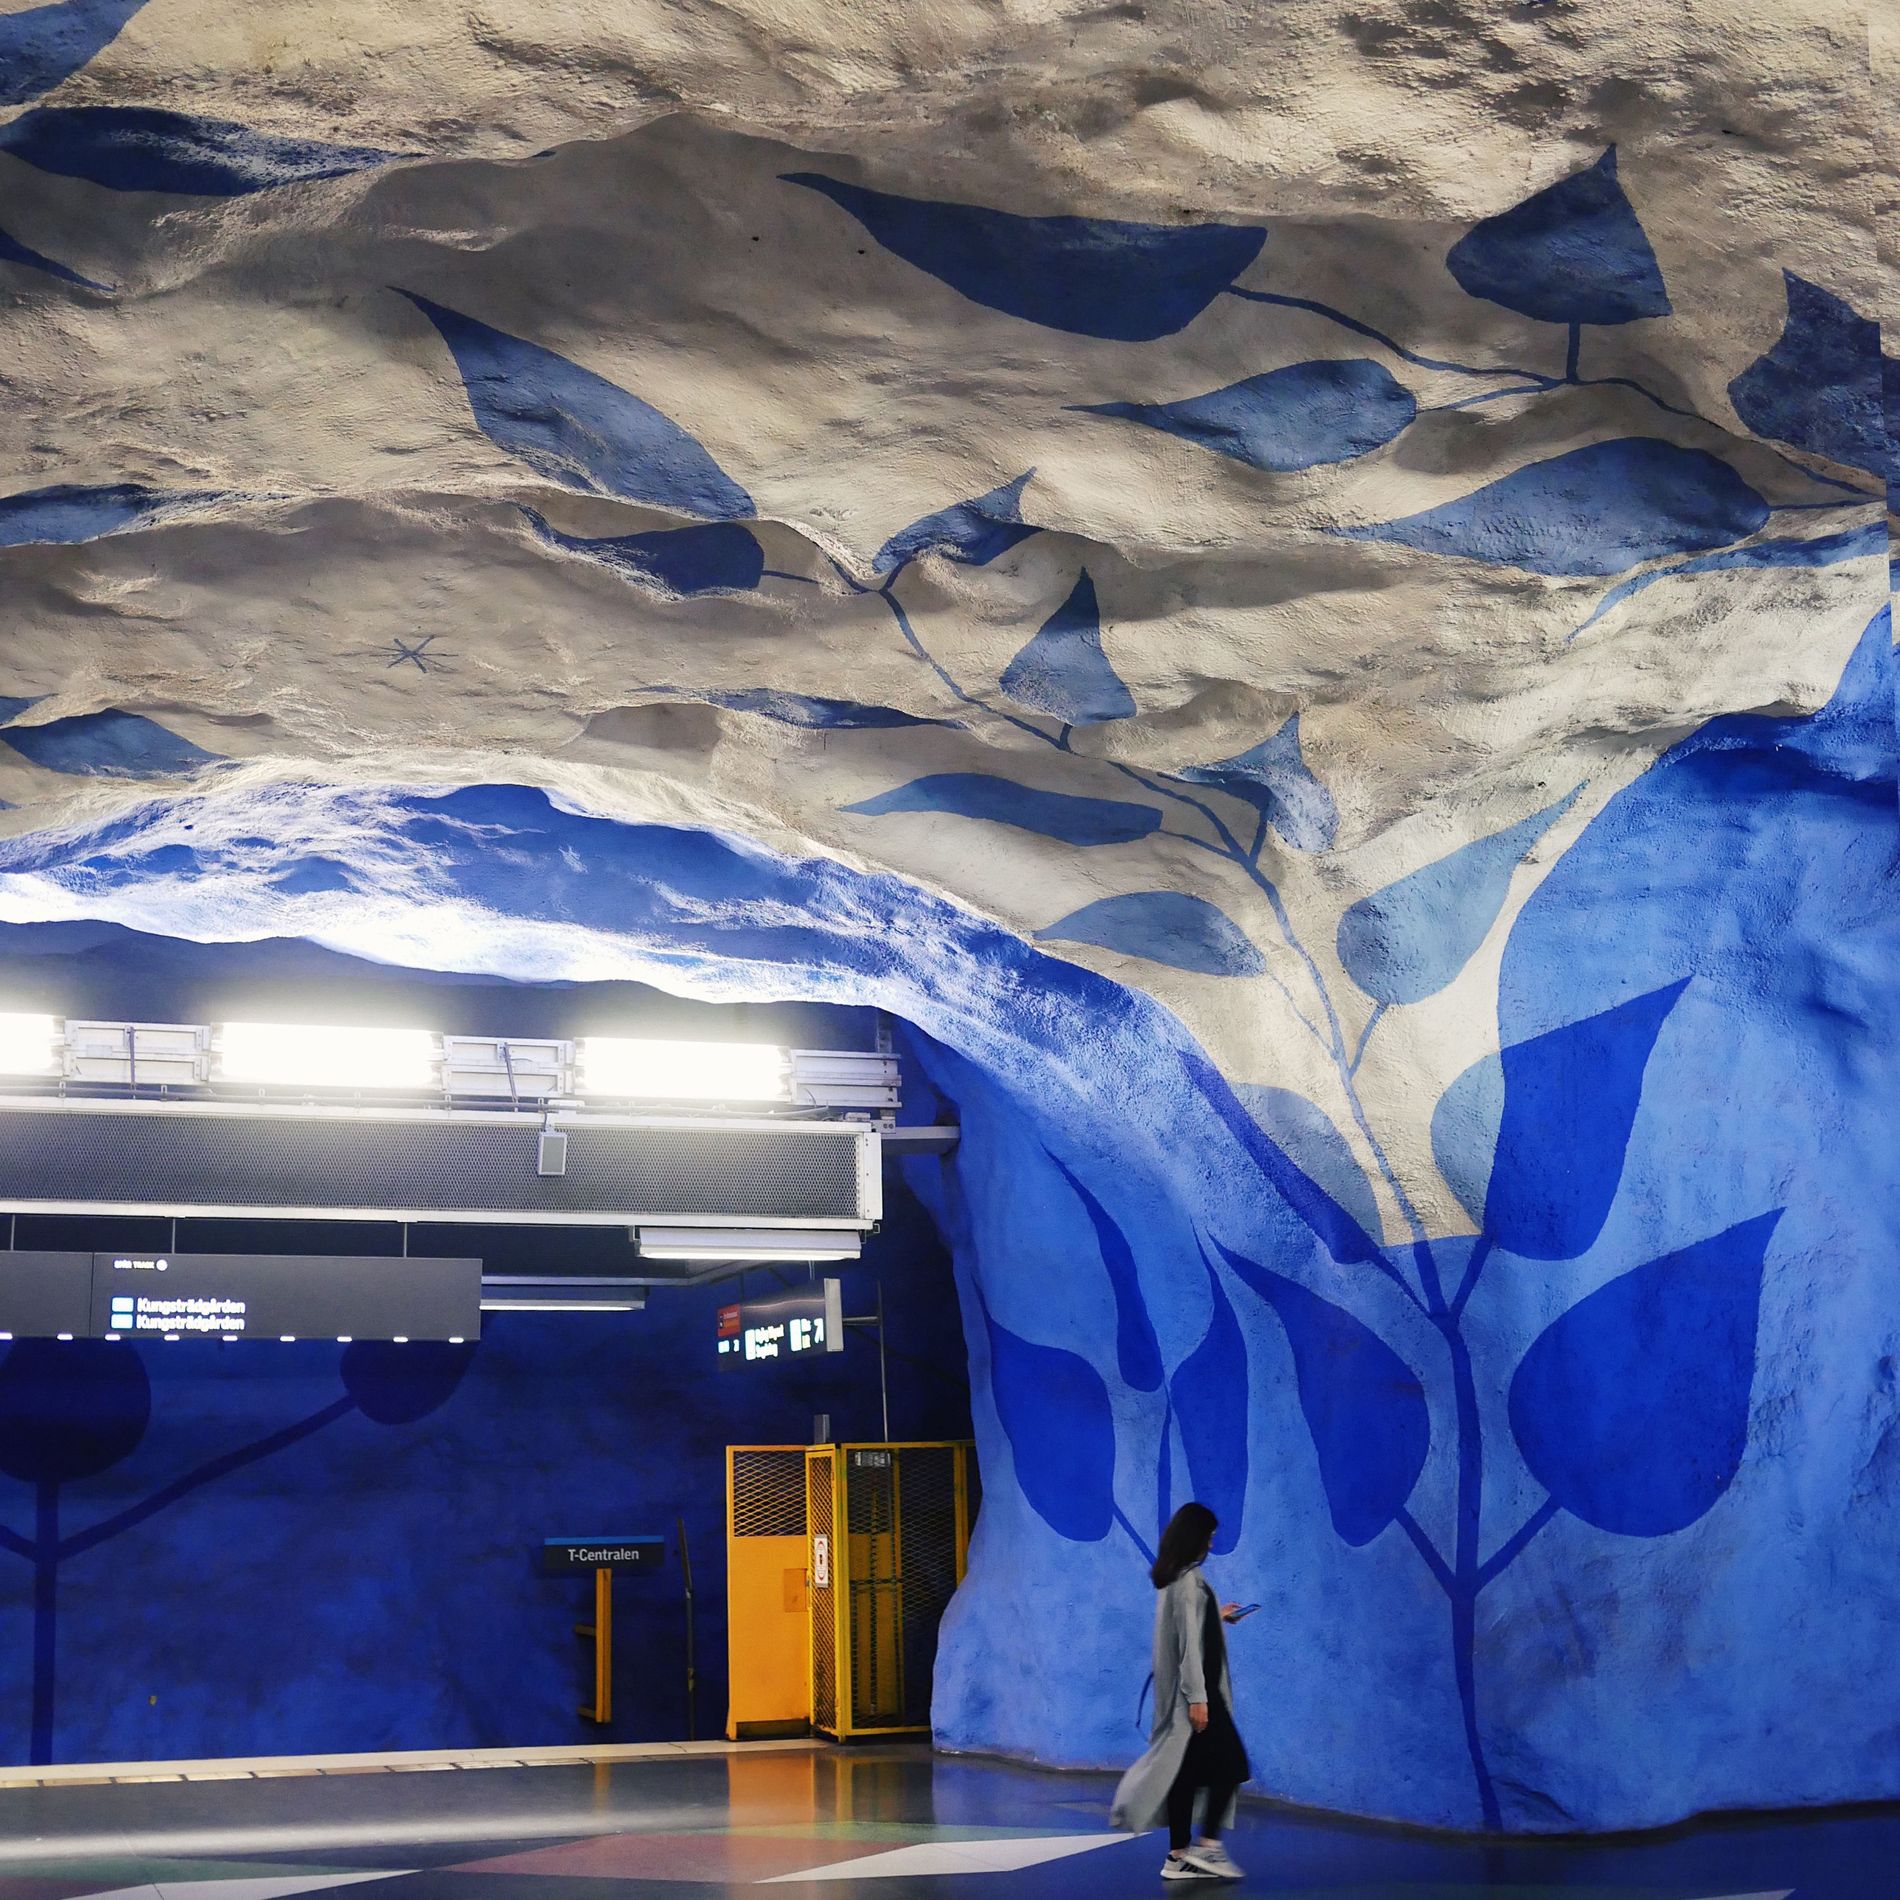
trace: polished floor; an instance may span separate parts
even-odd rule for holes
[[[362,1900],[702,1900],[711,1891],[770,1886],[798,1900],[1101,1900],[1214,1887],[1161,1885],[1159,1837],[1134,1840],[1106,1831],[1107,1782],[902,1749],[835,1751],[801,1747],[549,1764],[459,1767],[445,1760],[390,1773],[352,1762],[313,1774],[280,1763],[198,1780],[83,1779],[0,1787],[0,1900],[277,1900],[359,1886]],[[1594,1842],[1481,1842],[1366,1827],[1261,1806],[1246,1808],[1232,1844],[1249,1873],[1235,1892],[1348,1900],[1463,1900],[1464,1895],[1514,1900],[1869,1900],[1900,1895],[1900,1810],[1707,1823],[1661,1835]]]

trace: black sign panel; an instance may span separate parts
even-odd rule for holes
[[[719,1308],[716,1323],[717,1352],[722,1366],[806,1358],[844,1350],[840,1281],[830,1277],[803,1289]]]
[[[664,1565],[664,1540],[655,1535],[612,1537],[546,1539],[542,1546],[542,1572],[549,1575],[563,1575],[603,1568],[622,1570],[652,1570]]]
[[[35,1338],[86,1335],[90,1329],[92,1261],[88,1253],[9,1251],[0,1254],[0,1337]]]

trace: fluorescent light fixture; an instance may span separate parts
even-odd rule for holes
[[[57,1334],[56,1338],[61,1341],[67,1342],[71,1342],[74,1336],[71,1332]]]
[[[786,1050],[773,1045],[588,1037],[578,1044],[579,1090],[586,1095],[674,1101],[779,1102],[789,1099],[789,1058]]]
[[[648,1294],[644,1282],[620,1276],[483,1275],[481,1309],[490,1312],[521,1311],[546,1312],[630,1312],[644,1310]]]
[[[49,1015],[9,1012],[0,1012],[0,1073],[9,1076],[46,1076],[60,1073],[62,1037],[57,1019]]]
[[[847,1230],[811,1230],[754,1228],[642,1227],[635,1229],[640,1254],[647,1259],[692,1262],[736,1261],[757,1262],[856,1261],[861,1255],[861,1234]]]
[[[226,1082],[263,1085],[429,1090],[436,1080],[436,1037],[426,1030],[252,1023],[224,1023],[217,1028],[218,1074]]]

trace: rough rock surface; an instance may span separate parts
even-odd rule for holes
[[[957,1241],[989,1485],[975,1568],[939,1664],[942,1740],[1091,1764],[1131,1754],[1146,1614],[1139,1548],[1190,1489],[1217,1503],[1233,1588],[1266,1603],[1241,1663],[1261,1784],[1292,1799],[1452,1825],[1616,1827],[1720,1807],[1894,1795],[1894,1649],[1877,1616],[1900,1555],[1895,716],[1887,591],[1892,151],[1873,103],[1898,66],[1886,21],[1840,7],[1070,4],[489,6],[0,0],[0,820],[0,918],[105,917],[191,938],[301,934],[394,961],[529,976],[638,975],[708,995],[839,995],[896,1009],[968,1131],[955,1172],[925,1183]]]

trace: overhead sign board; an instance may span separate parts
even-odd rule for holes
[[[655,1535],[589,1537],[585,1538],[553,1538],[542,1541],[542,1574],[562,1575],[599,1569],[650,1570],[664,1566],[664,1539]]]
[[[90,1330],[92,1257],[86,1253],[9,1251],[0,1254],[0,1336],[17,1338],[83,1336]]]
[[[802,1359],[843,1351],[844,1339],[840,1280],[827,1278],[809,1286],[759,1300],[745,1301],[720,1308],[717,1317],[717,1353],[723,1366]]]

